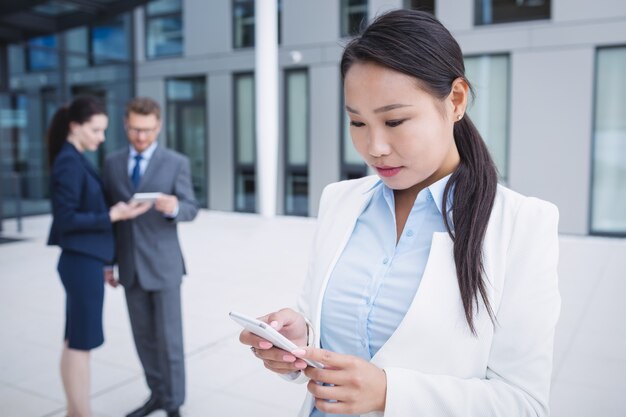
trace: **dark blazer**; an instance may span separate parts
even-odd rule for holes
[[[134,190],[128,174],[128,165],[129,149],[125,148],[108,156],[104,165],[103,179],[107,196],[110,204],[114,204],[120,201],[128,202],[134,192],[160,192],[165,194],[174,195],[178,198],[179,210],[175,218],[168,218],[153,208],[144,214],[132,220],[118,222],[115,226],[115,234],[117,245],[117,259],[120,281],[126,288],[133,283],[135,276],[139,277],[142,286],[145,290],[156,291],[180,285],[185,269],[183,257],[177,233],[177,222],[182,221],[189,221],[194,219],[198,211],[198,204],[194,196],[191,180],[190,165],[188,158],[159,144],[154,152],[137,189]]]
[[[66,142],[55,159],[51,171],[51,196],[53,220],[47,245],[57,245],[65,250],[69,250],[91,256],[101,260],[106,263],[111,262],[114,256],[114,242],[112,226],[101,180],[89,161],[71,143]]]

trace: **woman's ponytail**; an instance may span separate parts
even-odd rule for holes
[[[444,192],[443,205],[444,213],[448,212],[447,204],[449,193],[454,186],[452,213],[453,226],[449,224],[448,216],[443,216],[447,229],[454,242],[454,258],[457,271],[460,292],[470,330],[475,334],[476,330],[473,323],[474,307],[479,305],[479,292],[490,317],[495,320],[487,295],[485,282],[483,278],[484,271],[483,258],[483,243],[497,189],[497,170],[488,150],[477,129],[467,114],[454,125],[454,138],[460,157],[460,163],[448,182]]]
[[[69,132],[69,110],[67,106],[62,106],[56,111],[48,128],[46,137],[48,152],[48,158],[49,166],[52,167],[53,163],[63,144],[66,140]]]

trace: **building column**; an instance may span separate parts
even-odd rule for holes
[[[277,0],[255,0],[255,75],[256,139],[257,159],[258,197],[260,213],[265,216],[272,217],[276,215],[278,160],[278,48],[277,25]]]

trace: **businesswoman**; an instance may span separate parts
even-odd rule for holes
[[[558,212],[553,204],[519,194],[497,184],[496,169],[480,135],[466,114],[470,85],[465,76],[462,51],[451,35],[431,14],[398,9],[381,16],[346,46],[341,62],[346,106],[354,147],[378,175],[329,185],[323,192],[309,271],[298,311],[286,308],[262,318],[303,348],[287,353],[245,330],[239,337],[271,370],[296,380],[308,380],[308,394],[299,416],[357,415],[403,417],[427,416],[432,417],[547,416],[555,326],[561,305],[557,286]],[[301,358],[313,359],[326,365],[326,369],[308,368]]]
[[[89,351],[103,343],[102,314],[104,290],[104,266],[113,260],[114,248],[112,228],[112,222],[133,218],[148,209],[148,205],[130,205],[119,203],[109,209],[105,200],[100,178],[82,152],[95,151],[104,140],[108,120],[103,102],[94,97],[85,96],[77,98],[68,106],[60,108],[53,117],[47,135],[49,158],[51,169],[51,196],[53,220],[47,244],[60,246],[62,250],[57,267],[66,293],[66,321],[64,343],[61,359],[61,374],[67,401],[68,417],[91,417],[89,398],[90,388]]]

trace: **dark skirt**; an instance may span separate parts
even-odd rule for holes
[[[102,316],[103,316],[104,285],[103,270],[104,264],[101,260],[79,253],[64,250],[60,256],[57,268],[66,292],[66,315],[65,338],[70,348],[81,350],[89,350],[102,345],[104,341]]]

